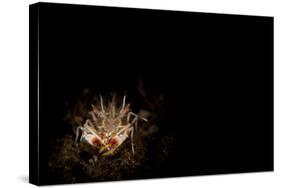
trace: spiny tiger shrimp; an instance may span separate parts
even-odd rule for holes
[[[80,141],[84,140],[94,147],[98,148],[100,153],[104,156],[113,154],[116,149],[130,137],[131,139],[131,145],[132,153],[135,154],[134,147],[133,138],[135,129],[137,126],[139,119],[146,122],[149,120],[136,114],[132,112],[130,108],[130,104],[126,104],[126,96],[123,97],[122,104],[118,107],[115,102],[115,96],[112,97],[112,99],[107,106],[104,105],[102,96],[100,96],[100,105],[92,105],[92,110],[88,113],[90,113],[91,118],[87,119],[83,126],[77,127],[76,136],[76,140],[77,142],[81,131],[82,131]]]

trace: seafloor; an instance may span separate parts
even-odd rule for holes
[[[164,100],[163,96],[156,95],[149,102],[148,100],[143,102],[144,105],[138,109],[136,113],[148,119],[148,122],[139,122],[138,127],[135,131],[133,139],[135,152],[134,155],[131,148],[131,140],[127,139],[114,153],[113,155],[107,156],[100,155],[97,149],[89,144],[85,141],[79,143],[75,142],[75,131],[78,125],[82,125],[88,115],[87,114],[91,101],[85,97],[70,105],[64,119],[73,131],[73,134],[68,132],[61,137],[54,139],[50,158],[48,163],[49,173],[56,178],[56,182],[60,183],[73,183],[82,182],[101,181],[122,180],[144,178],[148,178],[153,177],[152,170],[160,167],[168,159],[170,150],[173,146],[175,139],[170,133],[161,129],[161,124],[164,120]],[[85,90],[83,95],[88,96],[92,95],[90,91]],[[97,100],[95,97],[93,100]]]

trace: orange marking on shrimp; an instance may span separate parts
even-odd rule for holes
[[[109,140],[111,141],[109,143],[112,145],[116,145],[118,143],[117,139],[113,138]]]
[[[100,140],[96,137],[95,136],[92,140],[92,144],[96,145],[100,145],[101,144]]]

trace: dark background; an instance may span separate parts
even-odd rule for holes
[[[86,6],[76,6],[40,3],[39,10],[39,21],[40,117],[40,173],[41,183],[46,184],[53,183],[52,176],[48,171],[48,159],[52,146],[50,140],[64,133],[62,117],[65,113],[65,102],[75,100],[84,88],[91,88],[103,94],[113,91],[127,92],[129,97],[140,76],[149,92],[159,91],[164,95],[167,108],[167,114],[164,129],[174,135],[177,139],[176,145],[165,164],[156,167],[152,170],[140,172],[138,177],[132,178],[146,178],[262,171],[273,171],[273,18],[268,17],[191,13],[185,12]]]

